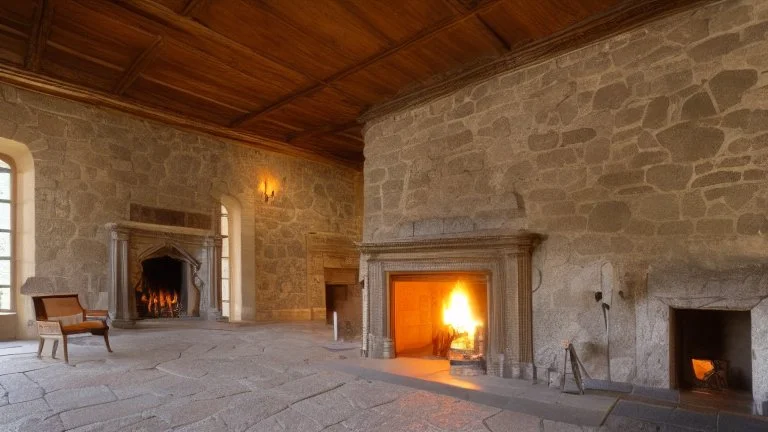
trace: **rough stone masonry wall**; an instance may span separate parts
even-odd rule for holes
[[[765,262],[768,252],[766,211],[768,196],[768,2],[760,0],[728,0],[675,16],[525,69],[509,72],[424,105],[370,122],[365,130],[365,204],[364,237],[366,241],[478,231],[495,232],[525,229],[548,236],[535,255],[534,294],[534,338],[536,363],[550,367],[562,361],[561,339],[572,339],[592,376],[606,377],[605,329],[594,291],[612,291],[611,363],[614,380],[629,381],[637,379],[635,303],[643,296],[647,271],[655,262],[676,263],[684,268],[727,269],[746,264]]]
[[[359,174],[352,170],[260,150],[176,129],[123,114],[7,86],[0,84],[0,137],[11,139],[28,146],[34,158],[36,186],[36,275],[54,278],[57,292],[78,292],[87,307],[106,308],[107,237],[103,224],[129,219],[129,204],[208,214],[215,220],[222,195],[236,198],[242,207],[243,231],[250,231],[249,245],[243,244],[243,250],[251,250],[252,260],[243,262],[243,319],[249,319],[275,311],[307,310],[306,234],[311,231],[336,233],[357,241],[360,232],[359,197]],[[266,174],[279,181],[277,200],[265,205],[257,189]]]

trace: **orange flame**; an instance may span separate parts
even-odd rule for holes
[[[714,362],[711,360],[691,359],[695,376],[699,380],[704,381],[715,371]]]
[[[475,338],[478,327],[482,326],[482,322],[476,319],[473,315],[469,296],[463,282],[458,281],[449,295],[448,305],[443,307],[443,320],[444,324],[449,325],[456,331],[457,337],[451,342],[451,348],[459,350],[467,350],[471,351],[476,349]]]

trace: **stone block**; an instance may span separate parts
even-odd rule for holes
[[[558,201],[566,199],[566,194],[564,190],[556,188],[545,188],[543,189],[537,189],[530,191],[527,195],[527,199],[534,202],[541,201]]]
[[[705,40],[689,49],[689,56],[695,61],[700,63],[707,62],[725,55],[731,52],[740,46],[740,37],[738,33],[725,33]]]
[[[734,229],[733,224],[733,220],[729,219],[703,219],[696,222],[696,232],[700,234],[709,235],[725,235],[733,233]]]
[[[696,188],[703,187],[726,183],[734,183],[741,180],[741,173],[734,171],[715,171],[696,178],[690,187]]]
[[[634,170],[630,171],[625,171],[606,174],[603,175],[598,178],[597,183],[602,186],[610,188],[613,187],[618,187],[640,183],[644,181],[645,173],[641,170]]]
[[[656,165],[665,162],[669,156],[668,152],[661,150],[654,150],[650,151],[643,151],[635,155],[630,162],[629,165],[632,168],[640,168],[645,167],[651,165]]]
[[[738,218],[736,226],[736,232],[743,235],[765,235],[768,231],[768,219],[765,214],[751,213],[743,214]]]
[[[614,124],[616,128],[623,128],[640,122],[643,118],[645,110],[645,105],[638,105],[636,106],[630,106],[623,109],[617,112],[615,118],[615,122]]]
[[[650,82],[650,92],[653,94],[659,94],[664,95],[674,93],[684,89],[690,85],[693,80],[693,73],[686,65],[685,69],[675,72],[669,73],[655,79]]]
[[[541,169],[546,169],[563,167],[563,166],[575,164],[577,162],[577,158],[576,154],[572,148],[561,148],[553,150],[544,153],[537,154],[536,162],[540,170]]]
[[[611,144],[609,140],[605,139],[597,139],[586,144],[584,148],[584,161],[588,164],[595,164],[603,162],[609,159]]]
[[[689,235],[693,232],[694,228],[693,222],[689,220],[685,220],[681,221],[674,221],[664,222],[659,225],[657,233],[662,236],[673,235]]]
[[[660,96],[651,101],[646,108],[642,126],[646,129],[657,129],[666,125],[668,118],[669,102],[669,98],[665,96]]]
[[[750,69],[742,70],[728,70],[722,71],[713,77],[709,82],[710,89],[717,102],[720,111],[724,111],[740,102],[744,93],[756,84],[758,79],[758,74],[756,70]]]
[[[710,97],[706,92],[699,92],[688,98],[683,105],[681,115],[681,120],[695,120],[712,116],[717,113]]]
[[[678,162],[689,162],[709,158],[717,154],[722,146],[724,141],[724,132],[716,128],[700,126],[690,122],[684,122],[677,124],[658,133],[656,137],[661,145],[670,151],[673,161]]]
[[[591,231],[600,232],[617,232],[626,227],[632,215],[628,205],[620,201],[607,201],[598,203],[593,207],[589,215],[587,228]]]
[[[548,133],[532,135],[528,137],[528,146],[530,150],[535,151],[551,150],[557,147],[559,142],[559,135],[554,132],[548,132]]]
[[[624,102],[628,99],[631,94],[625,83],[619,82],[602,87],[596,91],[593,100],[593,110],[612,109],[617,109],[621,107]]]
[[[748,203],[753,197],[758,188],[755,184],[739,184],[735,185],[710,189],[705,191],[704,195],[707,200],[711,201],[722,198],[729,207],[738,210]]]
[[[760,109],[751,110],[747,109],[741,109],[726,114],[722,121],[722,126],[727,128],[740,129],[745,132],[750,134],[763,131],[768,130],[768,110]]]
[[[416,221],[414,223],[414,236],[431,236],[438,235],[443,233],[443,219],[436,218],[434,219],[428,219]]]
[[[686,188],[689,181],[693,174],[693,170],[690,165],[676,164],[666,164],[650,167],[646,173],[646,182],[655,186],[663,191],[682,190]]]
[[[474,231],[474,222],[470,218],[466,217],[456,217],[454,218],[445,218],[443,222],[443,232],[447,234],[450,233],[461,233]]]
[[[677,196],[673,194],[657,194],[642,197],[637,203],[637,215],[647,219],[656,221],[673,220],[678,220],[680,213],[680,209],[679,200]]]
[[[568,131],[562,133],[562,145],[564,146],[588,142],[596,137],[597,134],[595,130],[591,128],[582,128]]]

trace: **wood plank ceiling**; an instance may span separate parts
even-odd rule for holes
[[[359,166],[362,160],[361,114],[373,107],[409,100],[408,95],[424,95],[472,75],[468,71],[517,66],[588,42],[696,2],[695,0],[109,0],[0,0],[0,80],[56,95],[115,108],[154,119],[283,152]]]

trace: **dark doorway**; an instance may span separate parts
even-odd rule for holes
[[[751,391],[752,385],[751,354],[751,313],[747,311],[698,310],[674,309],[673,323],[675,332],[672,339],[674,358],[677,373],[676,380],[678,386],[682,389]]]
[[[183,311],[182,305],[186,304],[186,290],[182,289],[184,280],[183,269],[184,262],[167,256],[148,259],[142,262],[142,277],[136,289],[136,306],[139,317],[146,318],[177,318],[181,316]]]
[[[326,284],[325,288],[326,310],[326,324],[333,324],[333,311],[339,312],[343,302],[347,302],[347,295],[348,285],[340,285]]]

